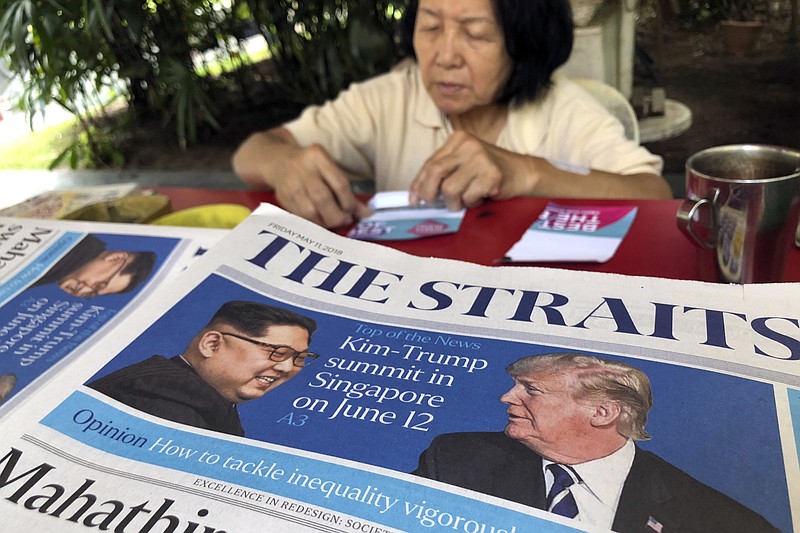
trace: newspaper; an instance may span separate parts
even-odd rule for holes
[[[660,510],[639,509],[618,531],[740,531],[800,529],[800,467],[798,463],[800,401],[798,285],[722,285],[528,267],[486,267],[454,261],[414,257],[374,244],[343,238],[271,206],[263,206],[153,298],[144,301],[113,332],[87,348],[29,401],[4,418],[0,440],[0,507],[5,531],[50,527],[58,531],[177,532],[333,531],[375,533],[387,531],[539,532],[607,530],[619,522],[628,499],[646,498],[644,492],[625,488],[599,522],[565,518],[524,501],[518,494],[537,489],[506,480],[529,468],[525,464],[482,474],[483,462],[460,464],[453,470],[465,483],[436,476],[446,470],[433,449],[454,433],[460,448],[450,461],[480,457],[501,462],[512,454],[491,457],[491,447],[473,448],[474,441],[507,439],[519,432],[522,416],[512,397],[522,385],[507,374],[506,366],[528,356],[575,352],[631,365],[649,377],[654,397],[646,428],[652,439],[636,441],[636,458],[644,453],[679,477],[683,488],[701,486],[713,496],[710,503],[679,494],[676,507],[662,490]],[[208,430],[174,412],[152,413],[111,398],[115,390],[100,388],[156,355],[194,362],[190,369],[173,359],[175,376],[187,376],[222,353],[244,355],[254,341],[270,354],[289,346],[285,361],[305,357],[305,367],[284,366],[293,376],[271,391],[276,375],[265,370],[248,384],[252,399],[234,402],[244,437],[227,430]],[[230,301],[263,303],[313,319],[317,326],[306,348],[293,325],[268,331],[271,341],[209,320]],[[724,506],[734,509],[717,517],[744,517],[740,527],[697,525]],[[536,424],[567,413],[567,403],[537,413]],[[152,384],[166,378],[172,371],[152,373]],[[614,474],[632,485],[632,473]],[[672,512],[684,515],[683,523],[673,522]],[[541,394],[526,383],[524,394]]]
[[[191,228],[177,228],[0,217],[0,417],[27,395],[29,386],[56,374],[78,352],[110,330],[140,302],[155,294],[157,288],[228,232],[220,230],[207,231]],[[137,270],[142,274],[135,277],[125,272]]]
[[[126,182],[125,183],[91,186],[77,189],[48,191],[34,196],[14,205],[0,209],[0,216],[45,219],[61,219],[80,209],[96,203],[119,199],[125,196],[141,193],[141,189],[136,182]]]

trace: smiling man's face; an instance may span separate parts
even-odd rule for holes
[[[206,332],[205,337],[210,336],[210,343],[214,346],[198,373],[227,400],[234,404],[259,398],[298,374],[303,368],[295,365],[291,357],[283,361],[275,361],[270,358],[269,349],[232,335],[223,335],[219,330]],[[309,340],[308,332],[302,327],[289,325],[271,325],[263,336],[247,338],[264,343],[289,347],[297,352],[304,352],[308,350]],[[224,331],[230,330],[238,335],[247,336],[229,328],[219,328]]]

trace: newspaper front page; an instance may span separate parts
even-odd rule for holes
[[[184,228],[0,217],[0,418],[24,399],[34,387],[59,371],[79,351],[111,329],[140,302],[154,295],[157,287],[187,265],[225,235],[227,231]]]
[[[797,461],[800,420],[800,329],[797,284],[735,286],[523,267],[486,267],[453,261],[413,257],[376,245],[343,238],[271,206],[263,206],[171,283],[142,303],[116,327],[4,419],[0,436],[0,509],[5,531],[47,527],[59,531],[86,531],[203,533],[307,530],[331,532],[446,531],[473,533],[585,531],[794,531],[800,529],[800,468]],[[558,459],[617,436],[620,402],[578,400],[561,385],[573,374],[509,372],[506,367],[566,352],[637,371],[652,387],[652,409],[645,405],[647,439],[627,440],[618,453],[583,462]],[[578,517],[566,518],[545,509],[561,504],[544,500],[554,482],[548,459],[571,466]],[[274,325],[265,331],[245,331],[256,317],[214,319],[222,309],[249,309],[253,305],[304,318],[303,325]],[[261,364],[253,362],[252,349],[260,350]]]

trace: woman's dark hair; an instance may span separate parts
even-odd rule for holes
[[[552,73],[567,61],[571,53],[573,44],[573,22],[571,8],[568,0],[492,0],[505,40],[506,50],[513,63],[513,72],[496,102],[502,104],[531,102],[543,95],[550,86]],[[413,49],[413,36],[419,0],[410,0],[401,27],[401,45],[407,55],[416,59],[416,55]]]

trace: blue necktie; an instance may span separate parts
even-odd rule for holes
[[[546,502],[548,511],[569,518],[575,518],[578,514],[578,510],[577,505],[569,487],[575,483],[575,479],[567,472],[567,467],[554,463],[546,466],[554,476],[554,482],[547,496]]]

